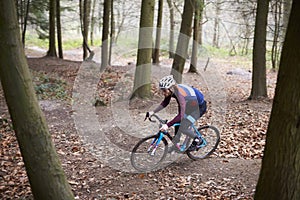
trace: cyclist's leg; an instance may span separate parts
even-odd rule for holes
[[[175,142],[175,144],[179,142],[180,141],[181,133],[179,130],[179,127],[181,126],[175,126],[174,135],[174,136],[172,140],[174,144]]]
[[[197,135],[194,130],[195,129],[188,128],[187,131],[192,131],[193,135],[194,134],[192,138],[193,138],[193,141],[189,149],[189,150],[193,150],[195,149],[203,143],[203,142],[202,138]],[[194,124],[198,118],[199,119],[204,113],[203,111],[202,113],[200,109],[200,112],[194,112],[187,116],[186,115],[186,119],[190,122],[190,125]]]
[[[186,118],[184,118],[181,122],[181,124],[178,131],[180,133],[182,133],[190,137],[190,138],[194,138],[198,136],[196,134],[191,127],[192,123],[191,121]]]

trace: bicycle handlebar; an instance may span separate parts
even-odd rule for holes
[[[155,122],[157,121],[150,118],[154,117],[162,124],[166,124],[167,122],[167,120],[165,120],[161,119],[158,115],[154,114],[150,116],[149,115],[148,111],[145,118],[145,120],[148,118],[150,122]]]

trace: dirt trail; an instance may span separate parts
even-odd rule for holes
[[[46,117],[52,137],[75,195],[77,199],[252,199],[259,174],[261,163],[261,158],[268,119],[271,108],[271,101],[245,101],[249,91],[251,81],[248,77],[247,69],[241,69],[247,76],[227,72],[238,67],[235,64],[212,60],[205,73],[202,68],[200,74],[185,74],[184,82],[202,89],[209,102],[210,110],[204,117],[202,123],[209,123],[218,126],[221,131],[221,143],[215,155],[208,159],[197,161],[192,161],[185,155],[180,156],[177,160],[166,168],[157,171],[144,174],[138,173],[130,173],[108,163],[110,154],[106,153],[97,154],[95,150],[98,144],[97,134],[93,143],[89,143],[83,135],[78,133],[78,125],[74,121],[75,112],[70,102],[55,100],[44,100],[39,102]],[[109,153],[114,153],[114,149],[108,147],[114,145],[128,151],[133,147],[129,145],[131,139],[119,130],[130,128],[130,123],[121,122],[128,116],[116,120],[116,110],[109,106],[99,106],[93,111],[97,121],[101,124],[104,133],[109,132],[108,138],[110,143],[106,147]],[[73,83],[77,75],[77,71],[82,62],[42,58],[29,58],[29,65],[31,69],[44,71],[46,73],[54,73],[66,80],[70,85],[69,89],[73,90]],[[17,183],[22,178],[22,184],[8,186],[3,179],[0,183],[0,190],[7,192],[0,195],[12,195],[16,197],[30,199],[31,195],[28,191],[28,180],[24,182],[24,166],[19,176],[11,177]],[[147,111],[162,99],[156,93],[152,101],[136,101],[130,109],[129,116],[142,128],[148,125],[140,119]],[[122,87],[122,85],[113,84],[115,78],[103,73],[103,84],[107,86],[103,91],[98,91],[101,97],[110,98],[111,92],[110,85]],[[268,72],[269,95],[273,96],[276,74]],[[162,68],[156,68],[152,71],[159,75],[153,77],[154,82],[169,71],[169,67]],[[115,72],[121,68],[112,68],[111,74],[118,74],[121,78],[125,71]],[[2,115],[6,113],[4,103],[2,95],[1,102]],[[171,60],[163,60],[162,65],[169,66]],[[128,74],[124,77],[132,80],[132,74]],[[172,113],[175,108],[171,106],[168,112]],[[34,56],[39,56],[42,52],[35,52]],[[6,169],[9,175],[13,168]],[[70,59],[78,56],[72,53]],[[114,164],[122,166],[121,162]],[[128,66],[130,70],[135,66]],[[123,159],[128,164],[129,160]],[[124,61],[125,65],[130,61]],[[202,62],[201,67],[206,65]],[[4,199],[9,196],[2,196]]]

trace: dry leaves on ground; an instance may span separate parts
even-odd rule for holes
[[[52,137],[74,193],[78,199],[104,199],[108,198],[123,199],[137,199],[146,198],[175,199],[179,198],[188,199],[252,199],[254,186],[241,181],[235,176],[231,176],[221,171],[216,174],[206,173],[208,174],[192,173],[186,174],[182,167],[187,164],[174,165],[169,168],[154,173],[144,174],[129,174],[117,171],[105,166],[97,159],[92,156],[82,143],[75,130],[74,125],[70,119],[68,123],[57,125],[58,121],[62,122],[66,115],[71,115],[71,110],[65,113],[46,113],[46,116],[55,115],[56,119],[50,120],[50,130]],[[249,81],[246,81],[243,87],[236,88],[240,80],[231,77],[227,93],[229,94],[224,125],[221,131],[221,141],[215,157],[208,161],[213,162],[211,166],[222,168],[223,165],[230,164],[228,158],[237,158],[246,159],[253,160],[262,158],[268,120],[271,108],[271,101],[246,101],[245,96],[249,87]],[[19,199],[31,198],[31,194],[27,176],[17,143],[7,111],[0,117],[0,165],[0,199],[10,198]],[[123,76],[125,71],[120,67],[113,67],[104,72],[99,83],[97,98],[109,106],[114,89],[119,79]],[[59,75],[70,83],[74,80],[75,68],[58,64],[59,70],[54,67],[55,62],[51,60],[50,68],[52,72]],[[142,107],[138,101],[134,101],[134,108]],[[43,60],[38,60],[35,64],[31,63],[38,70],[38,64]],[[152,91],[157,95],[157,89],[153,84]],[[195,164],[191,164],[194,170],[199,170]],[[224,159],[224,163],[220,163],[220,159]],[[133,76],[127,78],[132,80]],[[5,101],[2,96],[1,101]],[[42,69],[47,71],[46,67]]]

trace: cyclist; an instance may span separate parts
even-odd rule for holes
[[[176,123],[180,123],[179,128],[175,129],[175,133],[174,142],[176,145],[180,139],[180,134],[176,133],[182,133],[187,135],[194,140],[191,145],[189,150],[193,150],[202,144],[202,141],[193,130],[189,128],[197,120],[206,112],[206,102],[202,93],[198,89],[182,84],[177,84],[172,75],[170,75],[162,78],[159,82],[159,87],[163,94],[165,98],[157,108],[152,111],[147,112],[146,116],[150,116],[162,110],[169,104],[172,97],[176,99],[178,106],[178,113],[172,120],[167,123],[162,125],[161,130],[164,131],[168,129],[171,126]],[[174,149],[170,149],[171,151]],[[180,148],[179,146],[176,147]]]

